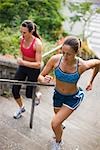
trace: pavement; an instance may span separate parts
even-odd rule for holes
[[[49,150],[49,143],[52,138],[53,134],[52,130],[51,129],[50,122],[52,118],[53,113],[52,102],[53,87],[46,87],[42,86],[41,85],[40,90],[42,93],[41,103],[37,106],[35,106],[35,110],[33,122],[33,128],[31,129],[29,128],[29,124],[31,105],[31,100],[25,100],[26,111],[21,118],[17,120],[13,119],[13,115],[17,108],[17,106],[12,96],[8,98],[0,96],[0,150]],[[99,72],[94,82],[93,90],[88,92],[84,90],[90,77],[91,71],[92,70],[85,72],[80,79],[78,84],[82,87],[85,92],[85,96],[84,100],[78,109],[75,111],[73,113],[65,122],[66,128],[64,131],[63,139],[64,141],[64,150],[100,150],[100,74]]]

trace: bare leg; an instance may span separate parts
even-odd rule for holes
[[[55,134],[56,140],[56,142],[60,142],[62,138],[63,129],[62,128],[62,122],[70,116],[70,114],[74,111],[65,106],[63,106],[59,109],[56,109],[55,107],[54,112],[56,113],[51,123],[52,128]]]
[[[58,108],[54,108],[55,115],[56,113],[57,115],[57,111],[58,113],[61,108],[60,107]],[[63,126],[61,124],[61,129],[63,133]],[[54,139],[57,139],[55,138],[57,137],[53,136]]]
[[[23,105],[23,98],[21,97],[17,99],[16,100],[16,101],[19,107],[21,108]]]
[[[54,108],[55,115],[60,109],[61,108],[59,108]],[[64,127],[62,123],[62,129],[65,129],[65,125]]]

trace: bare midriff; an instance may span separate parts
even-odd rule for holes
[[[65,83],[61,81],[56,79],[56,88],[60,93],[65,94],[72,94],[76,93],[78,89],[76,85],[77,84],[67,83],[65,81]]]

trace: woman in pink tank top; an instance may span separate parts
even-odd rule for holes
[[[17,59],[17,62],[19,66],[16,72],[14,79],[17,80],[23,81],[27,79],[27,81],[36,82],[37,82],[37,79],[40,72],[42,57],[42,43],[40,37],[37,33],[37,29],[35,24],[32,21],[28,20],[24,20],[26,21],[22,22],[20,29],[20,31],[22,35],[20,39],[20,47],[21,57]],[[25,111],[24,105],[22,99],[22,95],[21,97],[20,92],[21,86],[19,85],[13,85],[12,92],[15,99],[19,107],[18,111],[14,114],[14,118],[17,119],[21,117],[22,116],[21,113]],[[32,98],[32,94],[33,88],[34,87],[28,86],[26,88],[26,97],[28,98]],[[40,93],[37,94],[40,95]]]

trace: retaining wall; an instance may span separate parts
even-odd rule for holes
[[[0,78],[9,79],[13,79],[14,76],[17,68],[18,67],[16,59],[15,59],[12,57],[4,56],[0,55]],[[9,84],[5,84],[5,85],[0,83],[0,95],[4,94],[5,91],[8,92],[11,90],[11,85]]]

